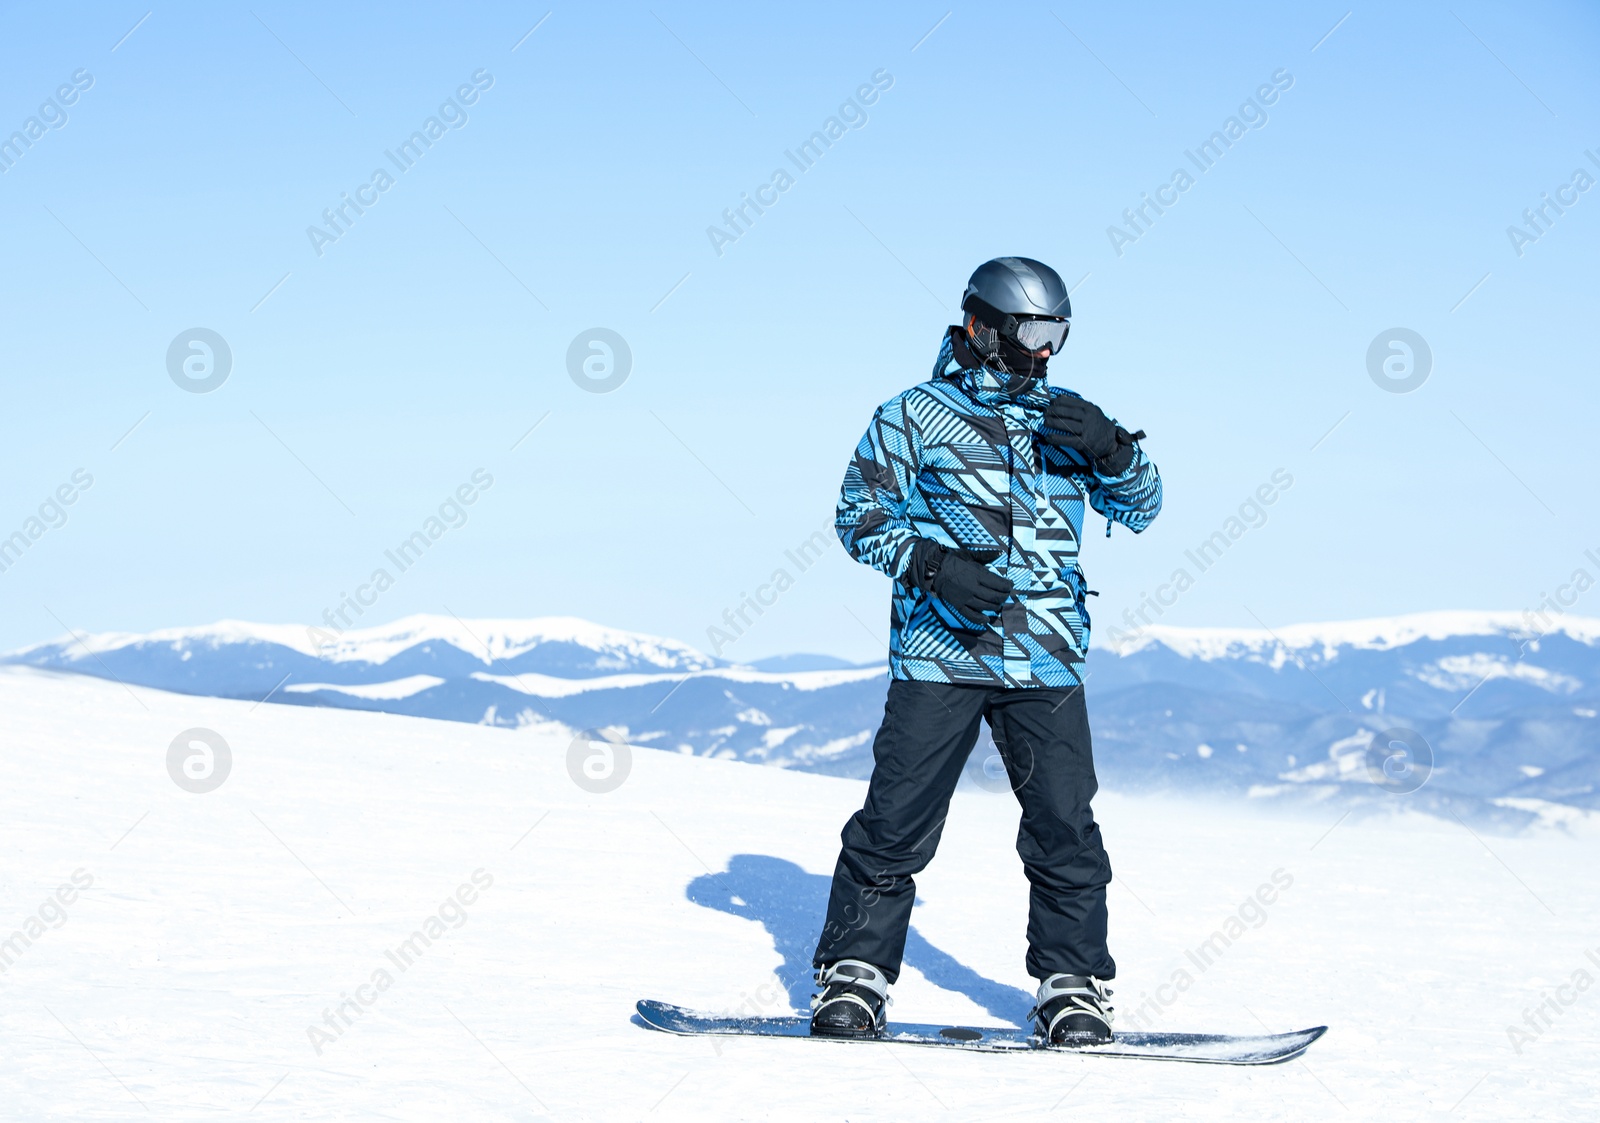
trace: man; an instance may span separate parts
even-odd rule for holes
[[[1081,1045],[1110,1040],[1112,1013],[1104,984],[1116,971],[1106,943],[1109,864],[1089,802],[1097,790],[1082,682],[1089,632],[1085,579],[1077,564],[1086,503],[1112,521],[1141,532],[1160,511],[1160,476],[1131,434],[1078,394],[1046,383],[1046,363],[1061,350],[1071,323],[1067,290],[1057,272],[1035,260],[1005,256],[979,266],[962,297],[963,323],[947,329],[931,379],[879,406],[844,476],[836,530],[850,555],[892,577],[890,684],[865,806],[847,822],[815,963],[820,994],[813,998],[812,1034],[868,1038],[883,1032],[888,986],[898,978],[918,874],[932,859],[954,789],[985,718],[1023,811],[1016,845],[1031,886],[1027,969],[1040,983],[1032,1016],[1037,1034],[1052,1044]]]

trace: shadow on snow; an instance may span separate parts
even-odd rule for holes
[[[686,888],[686,897],[696,904],[760,923],[768,931],[782,960],[776,972],[786,988],[792,1010],[808,1011],[813,982],[811,961],[829,897],[831,877],[808,873],[793,862],[768,855],[742,854],[731,857],[727,872],[696,877]],[[1033,1000],[1028,992],[984,977],[927,941],[912,925],[905,946],[904,964],[915,968],[936,986],[965,995],[992,1016],[1019,1026]]]

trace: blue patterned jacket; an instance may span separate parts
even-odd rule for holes
[[[1009,687],[1074,686],[1090,640],[1085,581],[1078,563],[1086,503],[1107,518],[1141,532],[1161,509],[1162,485],[1155,466],[1137,446],[1130,466],[1115,478],[1096,474],[1084,455],[1036,439],[1050,396],[1073,393],[1040,381],[1018,395],[1006,391],[1004,377],[973,358],[958,327],[946,333],[931,379],[879,406],[846,472],[836,513],[836,531],[850,555],[896,579],[891,607],[890,672],[897,679]],[[910,587],[905,575],[917,539],[998,556],[989,568],[1013,581],[1016,590],[985,629],[975,631],[937,597]]]

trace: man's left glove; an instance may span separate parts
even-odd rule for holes
[[[1117,425],[1094,403],[1070,394],[1055,394],[1045,412],[1039,437],[1048,443],[1073,448],[1089,457],[1101,474],[1114,476],[1126,471],[1134,456],[1133,442],[1136,437]]]

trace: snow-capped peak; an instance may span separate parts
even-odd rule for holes
[[[147,633],[111,632],[71,635],[11,653],[8,659],[31,662],[27,657],[51,652],[64,661],[77,661],[132,647],[166,646],[177,651],[257,644],[277,646],[332,662],[384,663],[402,652],[431,643],[444,643],[488,665],[515,656],[547,643],[568,644],[600,653],[596,667],[622,669],[641,663],[674,670],[699,670],[717,665],[715,660],[679,641],[609,627],[573,617],[545,617],[526,619],[462,619],[454,616],[418,614],[377,626],[336,631],[317,626],[270,624],[225,620],[207,625],[161,629]]]
[[[1507,611],[1451,611],[1427,612],[1359,620],[1288,625],[1274,629],[1256,628],[1187,627],[1160,625],[1145,626],[1126,638],[1110,627],[1105,646],[1116,655],[1130,655],[1159,644],[1184,657],[1206,661],[1264,655],[1283,650],[1302,652],[1320,649],[1320,656],[1330,658],[1341,648],[1388,650],[1423,640],[1440,640],[1465,636],[1502,636],[1518,641],[1559,634],[1588,645],[1600,644],[1600,618],[1569,616],[1551,618],[1548,629],[1526,614]]]
[[[542,617],[527,619],[462,619],[452,616],[418,614],[371,628],[347,630],[338,635],[322,630],[307,633],[305,652],[336,661],[384,662],[403,651],[433,641],[447,643],[488,663],[512,658],[545,643],[563,643],[615,655],[618,668],[635,661],[675,668],[698,669],[713,666],[715,662],[689,645],[674,640],[604,626],[575,617]]]

